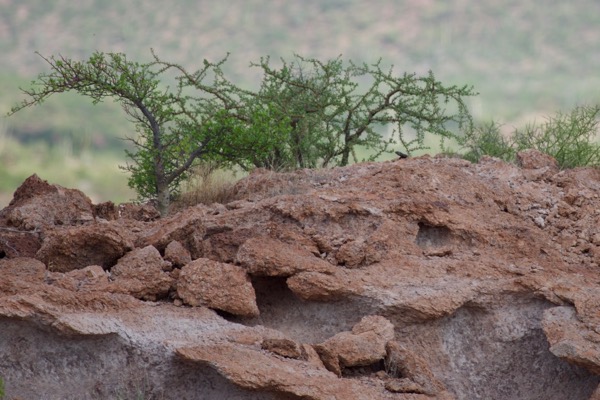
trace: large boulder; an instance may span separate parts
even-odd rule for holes
[[[368,366],[384,359],[386,355],[386,344],[390,341],[394,339],[394,327],[392,323],[383,317],[379,316],[367,316],[362,318],[360,322],[353,327],[351,332],[342,332],[322,343],[314,346],[327,369],[341,376],[343,369],[353,367]]]
[[[0,212],[0,217],[5,220],[5,224],[14,228],[29,231],[42,229],[57,225],[62,226],[80,225],[94,220],[95,210],[91,201],[85,194],[78,190],[65,188],[59,185],[53,185],[34,174],[25,180],[21,186],[16,190],[9,206]]]
[[[235,315],[250,317],[254,317],[259,315],[254,289],[246,272],[238,266],[214,261],[208,259],[200,258],[184,266],[181,270],[177,284],[177,293],[184,303],[194,306],[203,306],[223,311]]]
[[[131,231],[130,227],[117,223],[98,223],[87,225],[77,226],[51,230],[44,239],[41,247],[35,257],[45,263],[50,271],[63,272],[84,268],[91,265],[99,265],[106,269],[111,268],[123,256],[134,247],[135,236]]]
[[[171,262],[164,261],[157,249],[152,246],[147,246],[143,248],[134,249],[118,260],[117,264],[111,268],[111,278],[114,282],[113,286],[113,290],[123,293],[127,293],[139,299],[154,301],[167,296],[175,280],[166,272],[171,269]]]

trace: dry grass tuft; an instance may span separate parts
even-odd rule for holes
[[[208,162],[196,166],[182,193],[177,200],[173,202],[170,212],[173,213],[198,204],[210,205],[215,203],[226,204],[234,200],[235,172],[226,171],[219,169],[213,164]]]

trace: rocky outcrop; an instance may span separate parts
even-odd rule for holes
[[[0,212],[0,255],[11,257],[32,257],[40,249],[44,232],[57,226],[74,226],[91,222],[94,218],[95,211],[91,200],[80,191],[64,188],[58,185],[51,185],[34,174],[25,181],[15,192],[12,200],[9,205]]]
[[[600,265],[600,171],[593,169],[558,170],[553,159],[532,150],[519,154],[519,166],[488,157],[474,165],[460,159],[421,157],[323,170],[307,170],[284,174],[256,171],[236,184],[237,199],[226,205],[195,206],[156,221],[151,212],[107,204],[95,207],[80,193],[29,178],[15,194],[15,199],[0,215],[0,375],[4,380],[8,398],[122,398],[142,387],[147,398],[202,398],[408,399],[596,399],[600,393],[599,316],[600,293],[597,276]]]
[[[95,209],[90,199],[79,190],[67,189],[57,185],[51,185],[34,174],[30,177],[15,191],[14,196],[8,207],[1,211],[1,216],[6,225],[23,230],[40,230],[47,227],[80,225],[92,221],[95,215]]]

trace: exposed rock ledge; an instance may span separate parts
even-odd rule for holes
[[[4,379],[7,399],[91,399],[144,397],[170,399],[600,399],[600,191],[600,171],[591,169],[558,171],[553,160],[531,150],[520,155],[520,168],[489,158],[476,165],[455,159],[425,157],[323,170],[278,174],[259,171],[237,183],[237,200],[226,205],[197,206],[160,220],[151,206],[92,204],[84,194],[30,177],[15,193],[13,201],[0,214],[0,376]]]

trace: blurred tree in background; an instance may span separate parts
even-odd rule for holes
[[[340,58],[323,62],[298,56],[291,62],[282,60],[283,67],[271,68],[268,57],[253,66],[262,69],[263,77],[259,90],[253,91],[241,88],[225,77],[221,67],[227,59],[214,63],[205,60],[201,69],[190,72],[181,65],[164,61],[153,52],[154,61],[146,63],[129,61],[125,54],[95,52],[87,61],[78,61],[61,56],[42,57],[50,67],[51,72],[40,74],[31,89],[22,89],[28,98],[11,109],[10,115],[30,106],[42,103],[52,94],[74,91],[91,99],[94,105],[107,97],[116,100],[134,125],[136,134],[126,138],[134,144],[134,151],[125,150],[129,160],[123,168],[130,173],[129,184],[138,194],[140,199],[156,199],[163,216],[167,211],[172,197],[178,194],[181,183],[198,162],[211,161],[226,167],[239,166],[245,169],[261,167],[277,170],[348,165],[351,157],[358,161],[354,151],[356,146],[374,150],[371,160],[389,150],[389,145],[399,143],[409,152],[425,148],[425,135],[429,133],[442,138],[460,139],[463,131],[472,130],[472,119],[462,98],[476,94],[469,87],[445,86],[436,80],[432,72],[424,76],[413,74],[394,75],[393,70],[383,71],[379,62],[373,65],[348,63],[346,67]],[[175,83],[172,87],[160,83],[165,73],[175,71]],[[376,128],[393,124],[394,134],[386,139]],[[364,90],[359,89],[358,78],[366,78],[369,83]],[[405,135],[406,127],[414,131],[414,136]],[[447,106],[452,106],[455,112],[448,112]]]

